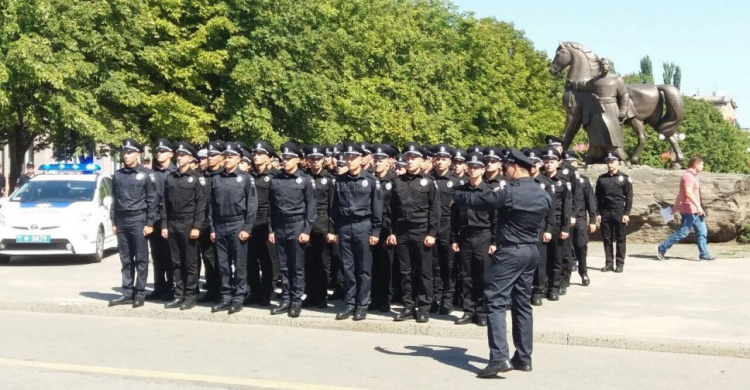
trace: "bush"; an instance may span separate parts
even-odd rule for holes
[[[747,221],[743,226],[740,231],[736,240],[740,243],[746,244],[750,244],[750,221]]]

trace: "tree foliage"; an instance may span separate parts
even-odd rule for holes
[[[652,63],[648,55],[641,59],[640,64],[640,73],[639,73],[641,84],[654,84],[653,71],[652,67]]]

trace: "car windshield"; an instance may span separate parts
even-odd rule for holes
[[[91,201],[94,196],[96,182],[90,181],[84,181],[66,180],[64,181],[31,181],[23,185],[18,191],[14,193],[10,200],[12,202],[64,202]]]

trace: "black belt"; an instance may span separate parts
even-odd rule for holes
[[[537,243],[516,243],[504,242],[506,243],[502,243],[498,244],[499,248],[508,248],[513,247],[518,248],[528,246],[537,246]]]
[[[115,215],[122,216],[128,216],[139,215],[143,213],[144,213],[148,212],[144,209],[145,210],[117,210],[115,211]]]

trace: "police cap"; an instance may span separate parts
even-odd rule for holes
[[[281,158],[287,157],[288,158],[292,157],[297,157],[299,158],[303,156],[303,154],[301,150],[297,144],[290,142],[286,142],[288,143],[283,144],[281,148]]]
[[[531,169],[534,165],[530,159],[521,152],[514,148],[510,148],[509,153],[506,159],[506,164],[515,164],[527,169]]]
[[[421,157],[425,157],[427,154],[425,150],[418,143],[414,142],[410,142],[406,144],[403,150],[403,156],[410,155]]]
[[[436,157],[445,157],[452,158],[452,148],[448,145],[444,143],[436,144],[433,150],[433,156]]]
[[[178,142],[176,147],[175,154],[180,155],[190,155],[196,158],[197,154],[195,150],[188,142],[183,140]]]
[[[163,151],[172,152],[174,151],[174,147],[172,143],[168,140],[163,138],[159,138],[154,146],[155,151]]]
[[[485,166],[484,159],[484,155],[481,153],[475,152],[471,152],[466,155],[466,163],[467,165],[484,167]]]
[[[559,160],[561,159],[561,153],[557,151],[555,147],[551,146],[548,146],[545,150],[543,155],[542,158],[544,160],[552,159]]]
[[[561,146],[563,142],[564,141],[560,138],[555,136],[549,135],[545,137],[545,142],[547,146]]]
[[[305,145],[304,150],[305,156],[311,158],[321,158],[325,157],[325,149],[319,145],[315,144],[307,144],[309,145]]]
[[[132,151],[143,152],[143,147],[141,143],[132,138],[127,138],[123,140],[122,147],[123,150],[128,150]]]

